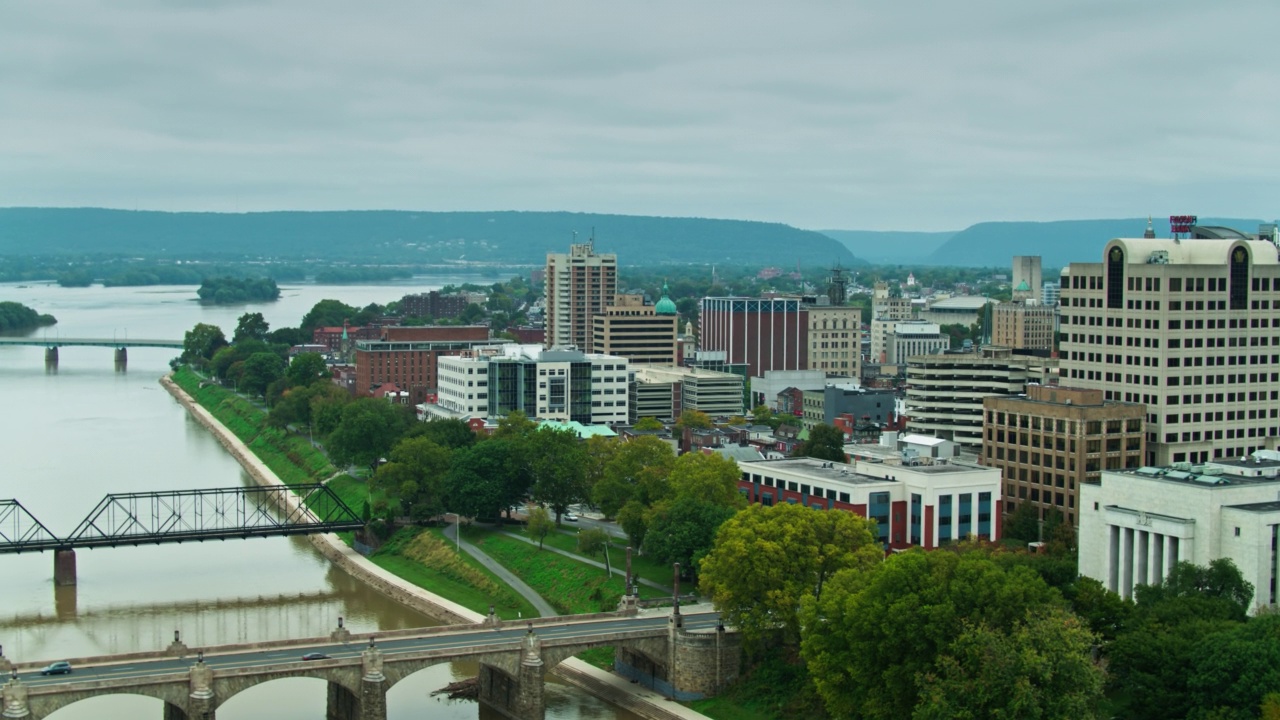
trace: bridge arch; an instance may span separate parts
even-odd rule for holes
[[[102,717],[184,717],[188,691],[186,683],[180,684],[152,685],[119,688],[108,688],[50,695],[33,695],[28,698],[28,706],[31,720],[59,720],[68,714],[59,712],[70,706],[88,702],[97,704],[104,703],[120,712],[98,713]],[[143,699],[160,701],[160,708],[156,707],[149,702],[138,702]],[[142,714],[137,714],[133,709],[146,707]],[[170,708],[177,710],[178,714],[171,715]],[[162,708],[164,712],[153,712]]]
[[[255,672],[242,674],[224,673],[214,676],[213,688],[215,708],[220,707],[239,695],[258,686],[281,680],[292,679],[321,680],[338,686],[353,694],[358,694],[360,689],[361,670],[359,666],[319,667],[305,666],[301,669],[296,668],[264,673]]]

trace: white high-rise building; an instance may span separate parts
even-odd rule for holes
[[[603,313],[607,305],[613,301],[617,291],[617,258],[615,254],[597,254],[592,243],[571,244],[569,253],[547,253],[545,299],[545,343],[547,348],[575,348],[584,351],[590,347],[593,328],[593,316]]]
[[[1063,384],[1103,390],[1106,399],[1147,404],[1147,466],[1243,456],[1266,446],[1266,438],[1280,435],[1280,265],[1275,244],[1224,228],[1194,228],[1190,239],[1114,239],[1106,245],[1100,263],[1073,263],[1061,274],[1061,371]]]

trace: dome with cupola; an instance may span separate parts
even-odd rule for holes
[[[662,289],[662,295],[659,301],[655,305],[654,311],[656,315],[678,315],[678,310],[676,304],[669,297],[669,288],[665,282]]]

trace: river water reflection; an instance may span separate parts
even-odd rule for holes
[[[342,616],[354,632],[432,625],[432,620],[396,604],[332,566],[303,538],[273,538],[78,551],[78,587],[54,589],[51,554],[0,555],[0,642],[7,657],[21,662],[164,648],[178,629],[189,646],[326,635]],[[45,371],[43,348],[0,347],[0,440],[3,444],[0,498],[16,498],[57,535],[69,534],[106,493],[228,486],[251,482],[236,461],[157,384],[175,350],[129,349],[128,372],[115,373],[109,348],[63,347],[56,373]],[[285,297],[274,303],[235,307],[204,307],[192,301],[195,288],[60,288],[48,285],[0,285],[0,299],[21,302],[60,319],[57,327],[35,331],[32,336],[178,338],[198,321],[218,324],[230,336],[240,313],[261,311],[273,327],[296,324],[318,300],[331,297],[359,307],[458,282],[493,282],[495,278],[436,278],[404,284],[330,287],[302,285],[283,288]],[[218,709],[219,720],[319,720],[325,716],[325,688],[320,680],[297,679],[265,683],[231,699]],[[429,697],[430,691],[477,672],[473,663],[452,663],[418,673],[389,690],[388,717],[456,719],[497,716],[474,705]],[[54,720],[162,717],[160,701],[134,696],[115,696],[80,702],[49,716]],[[548,683],[548,717],[560,720],[635,717],[572,688]]]

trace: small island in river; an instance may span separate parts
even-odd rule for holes
[[[197,293],[202,303],[223,305],[228,304],[238,304],[250,302],[276,301],[280,296],[280,291],[274,279],[268,278],[213,277],[204,279]]]
[[[22,331],[56,324],[57,320],[52,315],[39,313],[31,308],[16,302],[6,301],[0,303],[0,333],[16,331]]]

